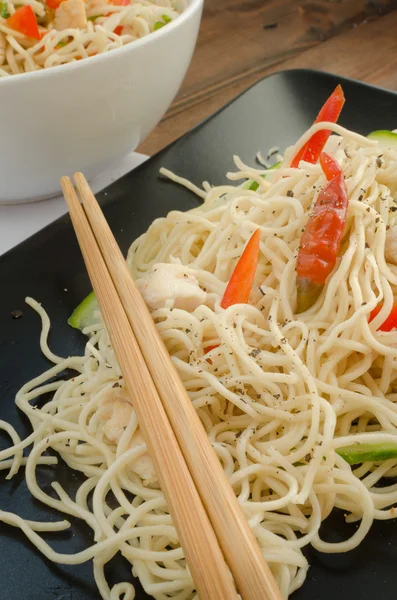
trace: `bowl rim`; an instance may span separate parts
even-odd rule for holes
[[[33,71],[0,77],[0,92],[2,86],[18,85],[33,79],[37,80],[61,75],[63,73],[67,74],[75,70],[83,70],[89,68],[91,65],[100,63],[118,56],[143,46],[151,43],[151,40],[159,39],[160,36],[166,36],[171,35],[174,30],[182,26],[185,22],[189,20],[193,14],[202,9],[205,0],[188,0],[188,6],[177,18],[173,20],[165,27],[159,29],[135,41],[128,43],[123,46],[82,60]]]

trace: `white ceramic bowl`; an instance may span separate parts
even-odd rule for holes
[[[89,180],[105,167],[135,149],[161,119],[178,91],[192,57],[198,33],[202,10],[203,0],[190,0],[187,9],[173,22],[153,33],[123,47],[85,60],[40,71],[0,78],[0,104],[3,117],[0,139],[0,204],[34,201],[55,195],[60,189],[59,180],[62,175],[70,175],[80,169]]]

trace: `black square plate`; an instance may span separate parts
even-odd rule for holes
[[[282,148],[294,142],[312,122],[324,100],[338,83],[342,83],[347,100],[340,123],[363,134],[376,129],[392,129],[397,126],[397,94],[349,80],[314,71],[300,70],[278,73],[261,81],[201,125],[98,195],[111,227],[124,253],[134,238],[146,230],[152,220],[174,209],[186,210],[196,206],[199,200],[187,190],[158,177],[159,166],[164,166],[199,184],[204,180],[221,185],[225,180],[225,173],[234,168],[232,157],[236,153],[246,162],[254,164],[255,153],[277,145]],[[39,349],[40,322],[36,314],[24,306],[24,297],[29,295],[40,301],[48,311],[52,321],[51,348],[62,356],[83,352],[84,337],[67,326],[67,317],[91,288],[69,218],[64,216],[0,258],[0,418],[11,422],[23,437],[29,432],[28,424],[18,413],[14,404],[15,393],[27,381],[49,367]],[[397,596],[397,522],[377,522],[361,546],[349,554],[321,555],[309,549],[307,553],[312,566],[305,584],[293,597],[297,600],[335,600],[336,596],[344,600],[394,600]],[[99,598],[90,563],[77,566],[59,566],[51,563],[34,550],[17,529],[0,524],[0,600],[94,600]],[[22,473],[9,482],[0,473],[0,509],[11,511],[30,519],[60,518],[31,499]],[[73,532],[48,535],[46,539],[59,551],[71,553],[92,544],[90,533],[73,518]],[[56,470],[44,469],[39,473],[40,484],[47,487],[54,478],[71,490],[80,481],[61,465]],[[350,534],[354,525],[345,525],[342,515],[335,514],[323,527],[327,539],[337,541]],[[110,582],[129,577],[129,572],[122,558],[114,561],[107,571]],[[16,308],[24,311],[23,317],[15,321],[10,315]],[[148,598],[138,583],[136,598],[140,600]],[[0,435],[0,448],[6,447],[10,441]]]

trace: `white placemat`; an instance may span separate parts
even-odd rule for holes
[[[67,212],[65,202],[62,196],[39,202],[21,205],[0,206],[0,255],[24,240]],[[115,167],[103,172],[96,178],[90,181],[90,185],[94,193],[103,189],[112,182],[118,179],[128,172],[132,170],[149,158],[144,155],[132,152]]]

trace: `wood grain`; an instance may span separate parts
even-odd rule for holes
[[[317,0],[299,3],[293,0],[207,0],[196,52],[180,93],[159,125],[137,150],[151,155],[167,145],[264,76],[281,69],[302,67],[309,68],[319,68],[393,89],[397,89],[396,49],[397,45],[396,25],[397,21],[396,0]]]

